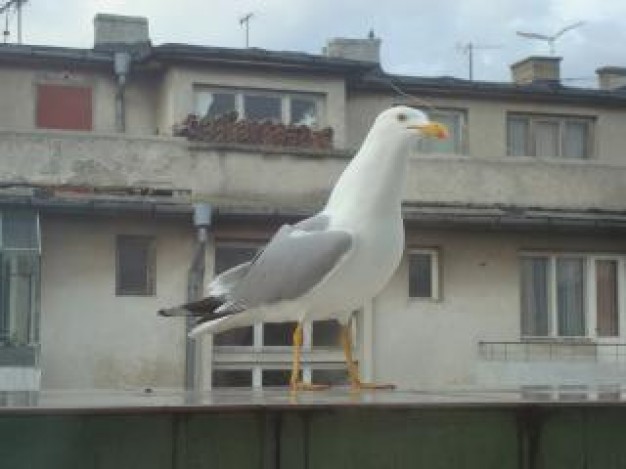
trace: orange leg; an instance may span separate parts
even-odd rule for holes
[[[290,381],[290,387],[292,391],[297,391],[301,390],[312,391],[328,389],[329,385],[325,385],[305,383],[300,379],[301,365],[300,367],[301,356],[301,352],[303,341],[303,335],[302,324],[298,323],[293,335],[293,356],[292,369]]]

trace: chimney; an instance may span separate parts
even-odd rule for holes
[[[560,79],[560,57],[544,56],[532,56],[515,63],[511,65],[512,80],[516,84],[522,85],[542,83],[559,83]]]
[[[148,25],[148,20],[144,17],[138,17],[107,14],[98,13],[94,18],[94,48],[115,48],[118,46],[126,47],[131,46],[145,46],[150,44]]]
[[[596,73],[598,77],[598,84],[600,89],[610,91],[620,89],[626,87],[626,67],[606,66],[597,69]]]
[[[346,38],[333,38],[328,40],[326,46],[323,50],[323,54],[329,57],[333,57],[376,63],[380,63],[380,53],[381,39],[375,37],[373,31],[371,31],[366,39]]]

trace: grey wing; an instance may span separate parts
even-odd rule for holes
[[[220,312],[234,312],[263,305],[269,305],[280,301],[295,299],[303,295],[321,282],[342,260],[352,247],[352,237],[348,232],[336,230],[306,232],[285,224],[278,232],[248,270],[246,274],[231,292],[229,303],[220,308]]]

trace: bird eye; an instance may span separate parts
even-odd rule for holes
[[[403,113],[399,113],[397,117],[398,121],[400,121],[401,122],[406,120],[407,119],[407,115]]]

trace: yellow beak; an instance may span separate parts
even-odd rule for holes
[[[424,136],[433,137],[439,139],[445,139],[449,137],[449,133],[445,125],[438,122],[428,122],[430,123],[409,126],[409,128],[419,130]]]

